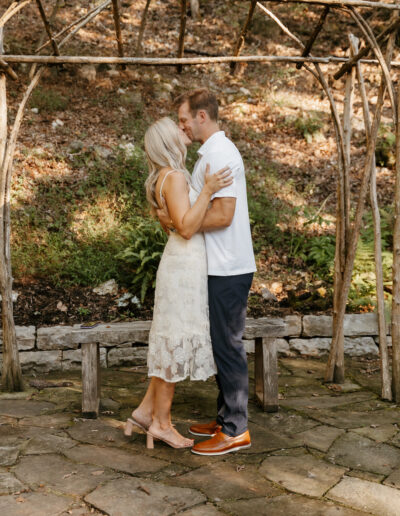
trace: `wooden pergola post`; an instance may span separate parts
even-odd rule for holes
[[[379,347],[381,367],[381,395],[382,399],[392,400],[392,394],[386,333],[384,298],[383,278],[380,217],[377,194],[376,181],[376,164],[374,158],[372,166],[370,185],[370,199],[374,225],[374,243],[375,265],[378,316]],[[363,75],[361,69],[360,63],[357,62],[356,69],[358,84],[363,107],[363,115],[367,142],[369,141],[371,128],[371,122],[368,102]],[[355,36],[351,34],[350,39],[352,54],[354,57],[358,52],[358,40]],[[394,37],[393,33],[390,37]]]
[[[396,127],[396,171],[395,194],[395,202],[394,206],[395,210],[395,219],[393,238],[393,265],[392,276],[393,286],[392,309],[392,323],[391,327],[392,331],[392,384],[394,400],[398,403],[400,400],[400,121],[400,82],[397,93],[397,105],[398,113]]]
[[[19,360],[16,332],[13,318],[11,262],[9,241],[10,221],[8,165],[8,127],[6,87],[6,77],[4,72],[0,69],[0,288],[2,312],[3,346],[2,388],[14,392],[23,390],[22,372]],[[0,54],[3,54],[3,27],[0,27]]]
[[[388,90],[393,105],[391,92],[392,85],[388,69],[388,63],[390,66],[390,57],[393,50],[394,39],[389,39],[388,47],[386,53],[386,62],[381,52],[373,38],[369,33],[359,15],[355,10],[351,9],[350,13],[360,27],[373,49],[382,69],[381,78],[381,83],[379,89],[377,102],[368,142],[363,174],[359,191],[359,196],[351,233],[351,237],[346,254],[342,285],[339,293],[335,292],[338,302],[337,308],[335,308],[335,325],[325,378],[326,381],[335,381],[342,384],[344,377],[344,363],[342,350],[339,345],[339,338],[338,329],[343,327],[347,300],[351,282],[353,268],[364,210],[365,202],[370,182],[371,172],[375,154],[375,149],[385,93]],[[397,120],[395,111],[393,115],[396,124]]]

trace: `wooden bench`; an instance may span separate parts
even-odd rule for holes
[[[278,398],[278,372],[277,353],[276,338],[283,336],[285,327],[282,321],[278,319],[261,318],[259,319],[247,319],[243,340],[255,340],[255,362],[254,366],[255,394],[256,399],[265,412],[277,412],[279,407]]]
[[[284,323],[278,319],[262,318],[260,319],[247,319],[243,340],[255,340],[255,397],[265,412],[274,412],[278,410],[278,373],[276,339],[284,334]],[[81,340],[82,356],[82,413],[85,418],[97,418],[99,411],[101,394],[100,389],[100,353],[99,344],[106,335],[115,331],[112,325],[103,325],[95,329],[79,330],[76,340]],[[147,342],[151,322],[138,322],[138,342]],[[79,339],[83,331],[85,336]]]

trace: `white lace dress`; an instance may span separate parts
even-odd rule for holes
[[[192,380],[204,380],[217,373],[213,357],[210,336],[208,308],[207,271],[206,249],[203,233],[196,234],[188,241],[175,232],[170,235],[164,250],[157,273],[153,319],[149,337],[148,364],[148,375],[158,377],[168,382],[178,382],[188,377]],[[189,198],[192,206],[199,194],[190,186]]]

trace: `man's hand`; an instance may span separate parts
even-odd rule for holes
[[[162,209],[155,210],[160,223],[164,231],[169,235],[170,233],[170,228],[173,227],[173,224],[166,207],[164,204]]]

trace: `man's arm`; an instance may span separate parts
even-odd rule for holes
[[[203,232],[206,231],[210,231],[227,227],[231,224],[234,215],[236,204],[236,198],[232,197],[215,197],[212,202],[210,209],[206,213],[199,231]]]
[[[199,230],[201,232],[210,231],[227,227],[231,224],[234,215],[236,203],[236,198],[224,197],[217,197],[212,201],[210,209],[207,211],[202,224]],[[166,209],[164,208],[161,210],[157,210],[157,216],[164,230],[169,234],[169,229],[172,225],[172,222]]]

